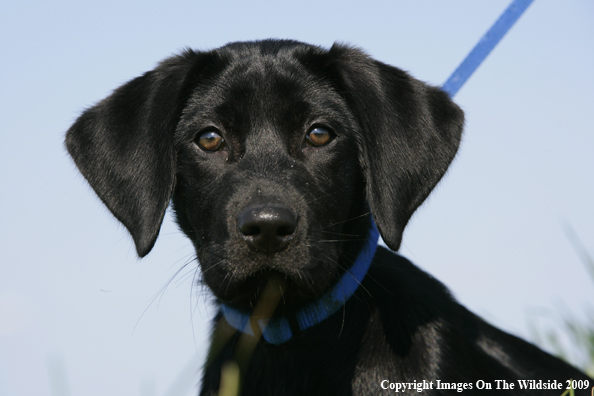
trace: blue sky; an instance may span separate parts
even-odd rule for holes
[[[97,102],[123,83],[154,67],[158,61],[187,47],[209,49],[234,41],[274,37],[295,39],[324,46],[340,40],[360,47],[376,58],[399,67],[432,84],[441,85],[510,2],[506,0],[474,1],[340,1],[166,2],[105,0],[101,2],[67,1],[5,1],[0,4],[0,236],[0,395],[50,395],[66,383],[73,395],[164,395],[181,372],[197,373],[207,345],[208,323],[213,311],[207,307],[208,291],[196,284],[194,261],[174,276],[193,256],[192,248],[167,214],[158,242],[148,258],[138,260],[130,237],[98,200],[73,165],[62,146],[63,134],[83,109]],[[572,226],[590,254],[594,255],[594,132],[591,116],[594,106],[594,2],[537,0],[455,97],[467,120],[461,151],[443,181],[416,214],[405,232],[401,253],[445,283],[465,306],[505,330],[529,339],[530,319],[548,327],[560,313],[580,313],[594,302],[594,287],[562,227],[566,223]],[[190,385],[180,383],[180,394],[195,394]]]

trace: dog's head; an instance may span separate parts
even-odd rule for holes
[[[163,61],[157,68],[127,83],[97,105],[85,111],[67,133],[66,144],[70,154],[99,197],[132,234],[139,256],[147,255],[155,243],[166,208],[172,199],[179,226],[194,244],[206,283],[218,298],[241,308],[252,303],[270,274],[281,274],[287,281],[285,303],[299,305],[320,295],[341,277],[353,261],[367,236],[370,211],[386,244],[395,251],[399,248],[404,228],[413,213],[444,174],[459,145],[463,121],[462,112],[444,92],[412,78],[403,71],[374,60],[357,49],[335,44],[330,50],[291,41],[269,41],[234,43],[209,52],[188,51]]]

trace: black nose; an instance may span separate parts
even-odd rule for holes
[[[297,216],[289,209],[283,206],[265,205],[266,206],[249,207],[243,210],[237,217],[237,222],[238,228],[247,243],[253,248],[269,253],[281,251],[287,247],[294,233],[297,226]]]

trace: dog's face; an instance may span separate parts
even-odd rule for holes
[[[270,275],[280,275],[287,283],[284,300],[288,310],[321,296],[349,268],[366,238],[370,211],[387,245],[397,251],[407,221],[445,172],[458,147],[462,125],[462,113],[443,92],[414,80],[401,70],[376,62],[357,50],[337,45],[329,50],[290,41],[265,41],[250,43],[235,43],[210,52],[188,52],[165,61],[157,68],[123,86],[102,102],[85,112],[68,132],[67,147],[79,168],[107,206],[132,234],[140,256],[145,256],[154,244],[166,207],[172,198],[178,224],[195,246],[205,282],[219,299],[240,308],[252,307]]]
[[[270,274],[278,273],[288,282],[285,300],[290,304],[316,297],[341,275],[348,259],[353,260],[357,252],[350,253],[344,243],[365,240],[366,226],[361,227],[361,215],[366,212],[363,179],[358,161],[354,118],[346,102],[326,81],[295,62],[295,57],[264,56],[253,47],[252,54],[227,61],[213,72],[213,82],[207,86],[201,86],[193,92],[185,107],[175,134],[178,161],[177,184],[173,198],[179,224],[195,245],[205,281],[219,298],[237,305],[254,302],[254,291],[262,290]]]

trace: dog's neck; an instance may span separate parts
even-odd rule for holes
[[[262,336],[268,343],[278,345],[286,342],[293,337],[293,330],[302,331],[323,321],[340,309],[355,292],[363,280],[369,268],[376,251],[379,235],[375,222],[371,219],[371,226],[365,243],[358,255],[356,260],[350,269],[346,271],[336,285],[317,300],[311,303],[299,311],[290,319],[285,316],[262,319],[251,318],[249,313],[242,312],[225,304],[221,304],[221,312],[227,322],[234,328],[247,334],[255,335],[251,325],[256,325],[260,328]]]

